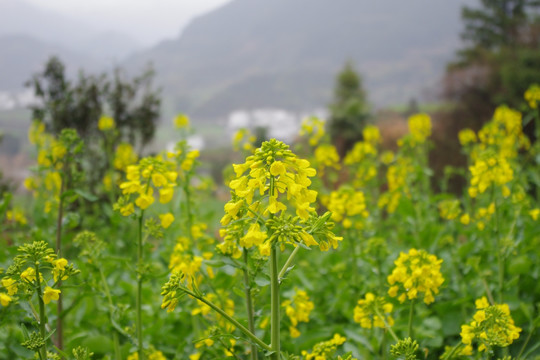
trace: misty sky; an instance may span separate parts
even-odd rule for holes
[[[119,31],[128,35],[144,45],[150,45],[164,39],[177,37],[183,27],[194,17],[220,6],[230,0],[93,0],[89,1],[83,0],[26,0],[44,9],[49,9],[71,18],[85,23],[99,31],[106,31],[110,30]]]

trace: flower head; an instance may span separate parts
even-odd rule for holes
[[[417,298],[422,293],[424,293],[424,302],[427,304],[434,302],[434,294],[438,294],[439,288],[444,281],[440,271],[442,260],[424,250],[410,249],[408,253],[401,252],[398,258],[394,263],[396,266],[387,279],[390,286],[388,293],[391,297],[395,297],[399,295],[398,300],[402,303],[407,299],[411,300]]]
[[[505,347],[513,343],[519,336],[521,329],[515,326],[507,304],[498,304],[490,305],[486,298],[484,297],[480,299],[477,299],[475,303],[477,310],[473,317],[473,320],[468,324],[462,325],[460,334],[462,339],[462,343],[472,349],[473,341],[478,343],[478,350],[483,351],[491,351],[494,346]]]
[[[384,321],[390,326],[394,325],[394,320],[389,314],[392,312],[393,308],[392,304],[387,302],[383,297],[378,297],[371,293],[367,293],[364,299],[359,300],[354,310],[354,322],[360,323],[361,327],[366,328],[378,327],[383,328],[385,327]],[[384,320],[381,316],[387,316]]]

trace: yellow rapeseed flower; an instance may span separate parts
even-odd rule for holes
[[[540,101],[540,86],[537,84],[532,84],[526,91],[524,95],[524,98],[528,103],[531,108],[534,109],[538,108],[538,104]]]
[[[428,253],[424,250],[417,250],[413,248],[407,253],[401,252],[398,258],[394,263],[396,266],[387,279],[390,286],[388,293],[391,297],[397,297],[401,304],[407,299],[411,300],[417,298],[422,293],[424,293],[424,302],[427,304],[434,302],[434,294],[438,294],[439,288],[445,280],[440,272],[441,264],[443,260],[438,258],[434,255]]]
[[[54,289],[48,286],[46,286],[43,292],[43,300],[45,304],[49,304],[52,301],[56,301],[59,299],[59,295],[61,292],[61,290]]]
[[[473,341],[478,342],[478,351],[492,351],[493,347],[506,347],[513,343],[519,336],[521,328],[515,326],[507,304],[498,304],[490,305],[486,298],[484,297],[480,299],[477,299],[475,303],[477,310],[473,317],[473,320],[468,324],[461,326],[461,333],[462,343],[466,345],[468,349],[472,350]]]
[[[178,114],[173,120],[173,122],[176,128],[184,128],[189,126],[190,121],[188,116],[184,114]]]
[[[101,116],[99,120],[98,121],[98,129],[102,131],[107,131],[115,128],[115,122],[113,118],[108,116]]]
[[[361,324],[359,325],[363,328],[368,328],[377,327],[384,328],[385,326],[384,321],[390,326],[393,326],[394,322],[393,318],[389,314],[392,312],[393,308],[392,304],[387,302],[383,297],[377,297],[373,294],[368,292],[365,296],[365,298],[359,300],[354,310],[354,321]],[[386,316],[386,319],[381,318],[379,315]]]
[[[0,293],[0,303],[3,307],[7,307],[10,303],[12,300],[12,299],[9,295],[4,293]]]
[[[311,312],[314,308],[314,303],[309,300],[309,296],[305,290],[295,290],[295,293],[291,299],[283,301],[281,305],[285,310],[285,312],[289,319],[291,323],[289,329],[291,337],[295,338],[301,335],[300,331],[296,328],[299,322],[309,322],[309,316]]]
[[[172,213],[168,213],[160,215],[159,214],[159,219],[160,217],[162,227],[166,229],[171,225],[174,220],[174,217]]]

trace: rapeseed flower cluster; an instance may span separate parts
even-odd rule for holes
[[[460,201],[456,199],[450,199],[446,200],[443,200],[438,203],[439,214],[441,218],[448,220],[453,220],[457,218],[461,213],[461,208]]]
[[[106,116],[101,116],[99,120],[98,121],[98,129],[101,131],[105,132],[114,129],[116,125],[114,120],[112,117]]]
[[[195,255],[192,250],[192,246],[190,240],[186,237],[180,237],[178,238],[174,248],[170,256],[169,267],[171,273],[179,273],[183,274],[187,277],[188,285],[192,287],[192,282],[199,284],[203,278],[202,269],[203,261],[212,257],[212,253],[204,253],[203,256]],[[206,269],[210,277],[213,277],[213,270],[208,266]]]
[[[162,352],[163,351],[154,350],[144,351],[145,355],[145,359],[150,360],[166,360],[166,358]],[[139,354],[138,352],[134,352],[127,357],[127,360],[139,360]]]
[[[386,302],[385,297],[377,297],[372,293],[368,292],[363,299],[358,300],[358,302],[354,310],[354,322],[360,323],[360,327],[370,329],[376,327],[385,328],[385,320],[388,326],[393,326],[394,322],[393,318],[389,315],[393,309],[393,304]],[[386,319],[380,317],[386,315]]]
[[[297,158],[284,143],[273,139],[262,144],[261,148],[255,150],[253,155],[247,157],[245,164],[233,165],[236,176],[229,184],[231,190],[231,199],[224,207],[225,213],[220,222],[226,227],[219,232],[224,241],[216,247],[223,253],[236,258],[241,255],[241,248],[256,247],[261,256],[269,256],[273,245],[278,243],[282,251],[286,244],[309,246],[318,245],[322,251],[327,251],[331,246],[335,249],[343,238],[335,236],[331,230],[334,224],[329,221],[330,212],[318,217],[313,206],[318,192],[309,189],[311,182],[309,178],[315,176],[316,172],[307,160]],[[296,210],[296,216],[291,215],[286,211],[291,207]]]
[[[397,260],[394,261],[395,267],[387,279],[390,286],[388,293],[391,297],[397,297],[399,293],[398,300],[402,303],[407,299],[412,300],[417,298],[422,293],[424,293],[424,302],[427,304],[434,302],[434,294],[438,294],[439,288],[442,284],[444,280],[440,271],[441,264],[443,260],[438,258],[434,255],[428,253],[424,250],[417,250],[413,248],[407,253],[401,252]]]
[[[179,129],[181,129],[189,127],[190,123],[190,120],[188,116],[184,114],[178,114],[178,115],[174,117],[173,122],[174,126]]]
[[[305,119],[302,121],[301,128],[299,134],[301,136],[309,136],[309,145],[314,147],[318,145],[322,138],[324,137],[325,133],[324,126],[325,128],[325,123],[323,120],[313,116]]]
[[[537,84],[533,84],[528,88],[524,94],[524,98],[532,109],[536,109],[538,108],[538,104],[540,101],[540,86]]]
[[[344,164],[348,166],[353,174],[354,174],[353,185],[357,187],[365,187],[369,181],[376,178],[378,165],[378,145],[380,144],[381,140],[380,132],[378,128],[372,125],[368,125],[363,130],[363,141],[356,142],[351,150],[346,155],[344,159]]]
[[[255,149],[253,145],[257,139],[251,132],[248,128],[241,128],[234,134],[232,142],[234,151],[238,151],[242,149],[242,150],[246,151],[251,152]]]
[[[58,205],[62,186],[62,170],[67,159],[69,147],[71,153],[77,149],[79,139],[74,131],[68,129],[63,131],[61,136],[57,138],[45,131],[45,126],[42,122],[34,121],[29,130],[28,138],[31,144],[35,145],[38,153],[37,158],[38,167],[34,175],[24,180],[24,184],[27,189],[33,192],[33,196],[45,199],[44,209],[45,213],[49,213],[54,207]]]
[[[410,197],[410,187],[411,175],[415,170],[411,158],[404,156],[398,158],[396,162],[388,167],[386,178],[387,178],[388,190],[379,197],[378,204],[378,208],[385,208],[390,213],[394,213],[396,210],[400,200],[403,194],[408,197]]]
[[[338,190],[332,192],[328,198],[326,206],[332,213],[331,219],[336,222],[342,223],[345,229],[353,227],[361,230],[364,226],[363,220],[369,216],[369,211],[367,210],[366,201],[363,191],[356,191],[350,187],[343,186]]]
[[[317,192],[307,188],[311,183],[310,177],[314,177],[316,173],[307,160],[299,159],[290,151],[288,146],[279,141],[273,139],[262,144],[261,148],[257,149],[252,156],[247,157],[245,164],[233,165],[237,177],[229,183],[231,190],[243,201],[250,205],[254,203],[253,198],[257,191],[261,197],[268,195],[268,203],[262,214],[270,213],[276,215],[288,208],[280,199],[280,194],[285,194],[288,201],[292,203],[298,216],[305,220],[316,210],[310,205],[316,201]],[[230,203],[226,208],[226,214],[221,223],[225,225],[236,218],[236,206],[232,210]]]
[[[14,210],[10,210],[6,211],[6,219],[9,221],[20,225],[24,225],[28,224],[28,220],[25,215],[23,211],[19,209],[12,209]]]
[[[427,138],[431,135],[432,127],[431,120],[430,116],[424,113],[420,113],[410,116],[408,120],[408,125],[410,134],[406,136],[398,141],[398,146],[409,145],[412,149],[427,142]]]
[[[320,175],[323,176],[325,168],[332,168],[338,170],[341,168],[339,155],[336,149],[333,145],[327,144],[321,144],[314,150],[315,161],[317,165]]]
[[[472,129],[467,128],[462,130],[461,130],[458,134],[459,141],[462,146],[468,146],[477,142],[478,140],[476,134]]]
[[[118,170],[125,172],[127,169],[127,167],[136,163],[137,163],[138,159],[137,153],[136,153],[131,145],[127,143],[121,143],[116,147],[113,162],[113,166]]]
[[[302,355],[305,360],[324,360],[331,359],[337,349],[337,347],[346,342],[346,338],[336,333],[331,340],[318,343],[314,346],[312,352],[302,351]]]
[[[159,203],[166,204],[172,200],[178,174],[175,170],[174,163],[166,161],[159,157],[148,157],[143,159],[136,165],[131,165],[127,167],[126,181],[119,184],[123,195],[114,206],[124,216],[129,216],[135,212],[135,206],[142,210],[144,210],[154,203],[155,199],[154,194],[154,189],[158,190],[159,194]]]
[[[470,185],[468,192],[470,197],[475,198],[480,194],[485,192],[492,186],[499,186],[505,197],[511,194],[507,184],[514,179],[514,172],[509,162],[503,157],[496,157],[487,155],[486,157],[476,159],[475,163],[469,168],[471,175]]]
[[[197,306],[192,309],[191,314],[193,316],[200,314],[206,318],[212,318],[214,323],[218,324],[221,328],[226,330],[229,333],[234,331],[235,327],[222,316],[213,311],[208,305],[204,303],[197,299]],[[230,298],[230,294],[228,294],[223,290],[218,290],[217,294],[213,293],[209,293],[205,295],[205,299],[213,303],[220,304],[223,311],[230,316],[234,316],[235,312],[235,305],[234,301]]]
[[[15,257],[14,262],[7,270],[4,277],[0,281],[1,286],[5,292],[0,292],[0,305],[7,306],[14,300],[17,295],[23,296],[27,296],[36,290],[38,284],[40,285],[42,293],[42,297],[45,304],[58,300],[61,290],[53,288],[59,280],[63,281],[79,273],[65,258],[58,258],[52,249],[43,241],[38,241],[21,246],[17,250],[22,254]],[[36,264],[38,264],[39,273],[36,272]]]
[[[309,296],[305,290],[296,290],[292,298],[282,302],[281,306],[285,308],[285,312],[291,322],[291,326],[289,327],[289,331],[292,338],[298,338],[301,334],[297,327],[299,322],[309,322],[309,316],[311,312],[314,308],[314,303],[309,300]]]
[[[164,157],[164,158],[168,159],[163,161],[175,160],[177,166],[177,171],[180,179],[185,180],[187,176],[192,173],[196,164],[197,164],[197,159],[200,155],[199,150],[191,149],[187,141],[183,140],[177,143],[173,152],[167,152]]]
[[[498,304],[490,305],[486,298],[484,297],[476,300],[475,304],[477,310],[471,322],[461,327],[461,333],[462,343],[466,345],[465,349],[461,350],[463,355],[472,355],[473,347],[473,341],[478,342],[478,351],[491,351],[494,346],[505,347],[513,343],[513,341],[519,338],[521,328],[515,326],[507,304]]]

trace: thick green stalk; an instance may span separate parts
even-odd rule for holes
[[[46,320],[45,309],[45,305],[43,299],[43,294],[41,286],[41,281],[40,277],[39,266],[36,261],[35,266],[37,289],[37,294],[39,305],[39,328],[42,339],[46,339],[46,330],[45,326]],[[47,360],[47,351],[46,340],[44,344],[39,350],[40,359]]]
[[[246,301],[246,308],[248,320],[248,327],[251,333],[255,334],[254,316],[253,303],[251,295],[251,288],[249,279],[248,264],[248,249],[243,248],[243,256],[245,267],[243,270],[244,280],[244,286]],[[257,348],[255,344],[251,344],[251,354],[250,356],[252,360],[258,360],[258,352]]]
[[[271,345],[272,353],[270,356],[271,360],[280,360],[280,305],[279,298],[280,300],[279,288],[277,250],[277,246],[273,245],[271,249],[270,260],[271,293]]]
[[[413,338],[413,323],[414,309],[415,299],[411,299],[410,310],[409,314],[408,329],[408,337]]]
[[[138,220],[138,233],[137,268],[137,283],[136,306],[136,333],[138,344],[137,343],[138,349],[139,359],[144,360],[145,358],[143,351],[142,323],[142,282],[143,278],[141,273],[143,264],[143,243],[142,239],[143,221],[144,211],[142,211],[140,216]]]
[[[109,313],[111,324],[113,340],[114,352],[114,356],[115,360],[121,360],[121,356],[119,339],[117,330],[113,327],[113,318],[114,306],[108,283],[102,268],[100,266],[99,270],[104,290],[108,301]]]

